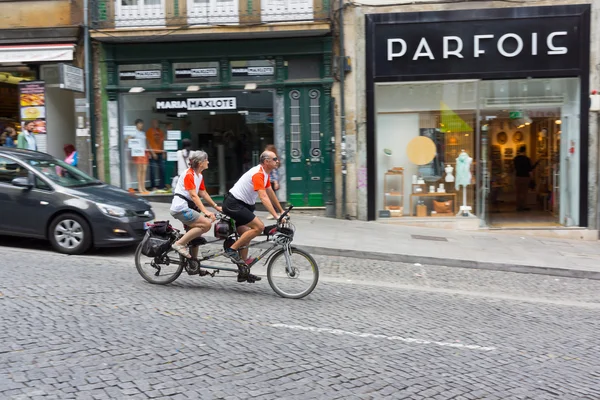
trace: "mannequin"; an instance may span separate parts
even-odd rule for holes
[[[460,208],[459,215],[468,216],[472,216],[471,212],[471,207],[467,205],[467,201],[466,197],[467,191],[467,186],[471,184],[472,175],[471,172],[471,166],[473,159],[468,155],[464,149],[462,149],[460,154],[456,161],[456,181],[455,186],[458,191],[462,185],[463,187],[463,203]]]
[[[448,163],[445,169],[446,174],[445,178],[445,182],[446,182],[450,183],[455,181],[455,179],[453,175],[452,175],[454,168],[449,164]]]

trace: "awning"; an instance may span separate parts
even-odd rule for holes
[[[45,62],[60,61],[72,61],[75,48],[75,44],[50,44],[46,45],[18,45],[0,46],[0,64],[5,63]]]

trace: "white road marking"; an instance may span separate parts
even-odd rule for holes
[[[454,343],[434,341],[412,338],[407,338],[399,336],[391,336],[376,334],[356,332],[346,331],[338,329],[293,325],[283,324],[270,324],[271,327],[306,331],[320,333],[326,333],[338,335],[345,335],[366,338],[371,338],[405,342],[405,343],[409,343],[429,345],[429,344],[438,346],[449,347],[472,350],[487,351],[493,351],[497,349],[494,347],[482,346],[458,343]]]

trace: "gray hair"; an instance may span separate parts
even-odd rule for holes
[[[206,152],[201,150],[199,150],[193,152],[189,159],[189,163],[191,168],[193,169],[197,168],[199,164],[207,160],[208,156]]]
[[[265,150],[260,156],[259,163],[262,164],[268,159],[272,158],[271,154],[275,154],[271,151]]]

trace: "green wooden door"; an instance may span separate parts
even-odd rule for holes
[[[291,205],[298,206],[320,207],[324,205],[324,178],[326,158],[324,152],[324,132],[327,128],[324,122],[324,114],[329,111],[323,106],[323,88],[303,88],[291,89],[286,92],[286,167],[288,200]]]

